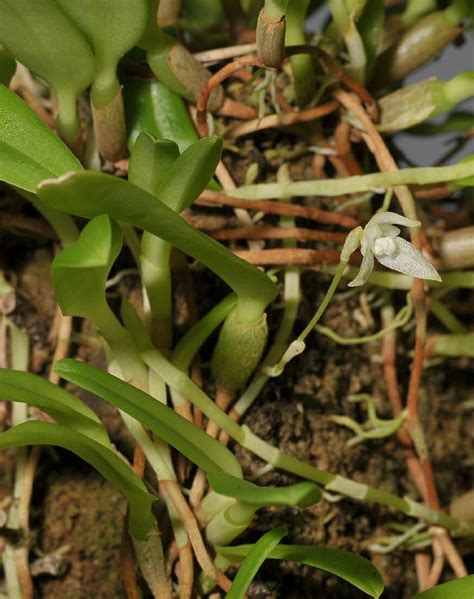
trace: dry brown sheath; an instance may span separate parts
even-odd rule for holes
[[[122,92],[121,87],[112,101],[106,106],[99,108],[95,107],[93,102],[91,103],[94,128],[98,150],[103,159],[111,162],[115,162],[123,158],[127,155],[126,139],[126,128]]]
[[[284,16],[277,20],[271,19],[266,13],[263,7],[259,14],[257,25],[256,33],[257,55],[265,66],[273,68],[277,68],[281,65],[285,58],[285,36],[286,24]]]
[[[178,80],[184,82],[184,84],[190,91],[196,100],[199,96],[204,85],[206,85],[211,75],[210,71],[197,61],[195,57],[181,44],[175,44],[169,51],[167,55],[167,61],[172,72]],[[218,85],[211,93],[208,100],[207,107],[211,112],[217,111],[222,105],[224,101],[224,92],[222,87]]]
[[[182,8],[182,0],[160,0],[159,4],[157,17],[159,26],[162,28],[176,25]]]

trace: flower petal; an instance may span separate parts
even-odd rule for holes
[[[385,255],[377,257],[378,261],[385,266],[391,269],[417,278],[441,281],[441,277],[426,257],[409,242],[402,238],[396,236],[395,240],[398,250],[393,256]]]
[[[395,237],[399,235],[401,231],[398,227],[389,224],[385,224],[380,226],[380,228],[384,237]]]
[[[367,228],[374,225],[400,225],[410,227],[417,227],[421,225],[421,221],[409,219],[403,216],[393,212],[382,212],[376,214],[370,219],[366,225],[366,229]]]
[[[369,249],[365,254],[362,261],[359,272],[355,278],[347,285],[350,287],[361,286],[366,283],[373,269],[374,265],[374,257],[372,251]]]
[[[364,256],[366,251],[368,247],[373,253],[375,245],[375,240],[383,235],[382,229],[377,225],[370,226],[366,225],[362,239],[361,246],[361,252]]]

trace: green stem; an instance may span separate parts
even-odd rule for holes
[[[114,60],[111,64],[101,60],[100,64],[96,64],[96,68],[94,80],[91,90],[91,97],[95,107],[98,108],[104,108],[113,101],[120,89],[120,85],[116,73],[116,65]]]
[[[209,398],[187,375],[177,368],[169,361],[157,350],[150,350],[141,354],[141,357],[149,367],[162,377],[162,378],[171,388],[194,404],[213,421],[217,424],[219,428],[225,431],[238,441],[243,440],[243,434],[240,426],[236,423]]]
[[[402,24],[405,29],[410,27],[419,19],[428,13],[432,11],[436,10],[437,6],[436,0],[408,0],[404,11],[401,17]]]
[[[474,161],[443,167],[423,167],[403,169],[396,172],[378,173],[337,179],[300,181],[285,184],[271,183],[244,186],[232,191],[232,196],[243,199],[261,200],[266,199],[280,199],[286,196],[312,196],[316,195],[333,197],[341,195],[366,192],[370,191],[374,188],[383,188],[401,185],[427,185],[453,181],[474,176]]]
[[[13,501],[8,514],[7,527],[17,531],[21,534],[28,535],[29,530],[21,530],[18,511],[18,504],[24,495],[25,478],[27,477],[28,451],[27,447],[20,447],[16,449],[15,458],[14,486],[12,496]],[[23,595],[23,588],[18,574],[19,570],[19,563],[25,564],[24,548],[6,542],[2,555],[5,583],[8,594],[12,599],[21,599]],[[29,351],[29,338],[26,333],[9,322],[11,344],[9,364],[12,369],[28,371]],[[28,421],[28,407],[26,403],[12,402],[12,427]],[[0,314],[0,327],[2,316]]]
[[[284,353],[295,322],[300,302],[300,268],[293,266],[285,266],[283,299],[284,303],[284,310],[281,322],[272,344],[260,367],[253,377],[247,388],[235,404],[234,409],[239,415],[243,415],[253,403],[270,377],[266,373],[264,369],[272,366],[281,358]],[[286,183],[290,181],[289,170],[285,163],[277,172],[277,182]],[[295,226],[295,218],[291,216],[283,216],[279,218],[280,226],[291,228]],[[298,244],[293,240],[283,240],[284,247],[294,248]],[[281,199],[282,201],[291,202],[291,197]]]
[[[448,110],[455,106],[458,103],[469,97],[474,96],[474,71],[467,71],[459,74],[450,80],[445,82],[443,87],[443,91],[449,106]]]
[[[154,373],[149,373],[137,354],[134,342],[129,332],[120,323],[104,301],[104,306],[96,311],[95,321],[109,346],[120,368],[121,377],[131,382],[139,388],[146,390],[161,403],[166,403],[166,387],[162,378]],[[143,452],[159,480],[167,480],[176,481],[169,445],[157,437],[151,439],[141,423],[127,413],[120,411],[123,419],[128,429]],[[177,518],[171,518],[174,536],[180,548],[188,542],[187,534],[181,521]],[[174,507],[170,499],[166,498],[167,508],[170,515],[174,514]],[[159,537],[153,540],[156,545],[155,550],[160,551],[161,541]]]
[[[312,318],[305,328],[300,334],[288,347],[278,363],[272,367],[266,369],[266,373],[272,376],[279,376],[283,371],[287,363],[295,357],[303,352],[305,348],[305,340],[308,335],[314,328],[322,316],[332,298],[343,275],[352,253],[359,247],[360,241],[363,231],[362,227],[359,226],[350,232],[346,239],[340,255],[340,260],[331,283],[320,305]]]
[[[285,16],[285,12],[286,12],[289,0],[265,0],[264,7],[265,11],[269,18],[276,21],[280,19]]]
[[[302,332],[297,338],[299,341],[304,341],[307,336],[314,328],[319,321],[330,302],[338,286],[343,274],[348,261],[341,260],[337,268],[332,282],[315,314]]]
[[[468,5],[467,0],[453,0],[451,4],[443,11],[441,13],[443,21],[446,26],[454,26],[461,22],[468,12]]]
[[[23,190],[17,190],[21,195],[26,198],[45,219],[49,223],[56,233],[63,247],[65,247],[76,241],[79,236],[79,231],[72,217],[69,215],[49,207],[44,203],[40,201],[36,195]]]
[[[150,308],[147,323],[154,343],[160,348],[169,349],[172,343],[172,286],[170,262],[171,245],[159,238],[144,231],[142,239],[141,250],[142,255],[140,259],[142,278]]]
[[[58,108],[57,123],[60,134],[69,147],[73,148],[75,145],[80,127],[79,121],[77,116],[76,103],[76,96],[71,90],[67,89],[56,90]]]
[[[307,55],[297,55],[289,57],[292,69],[296,101],[300,107],[309,103],[314,94],[316,81],[311,57]],[[304,31],[304,23],[309,4],[309,0],[300,0],[297,2],[289,2],[286,14],[286,22],[285,45],[304,45],[306,42]]]
[[[140,270],[140,240],[133,226],[122,224],[122,230],[125,241],[131,253],[136,264],[138,269]]]
[[[366,56],[364,45],[359,33],[355,25],[354,20],[347,10],[344,0],[329,0],[328,3],[338,30],[343,38],[349,55],[350,61],[349,71],[356,80],[363,83],[365,78]]]

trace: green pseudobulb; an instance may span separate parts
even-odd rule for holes
[[[243,387],[257,366],[259,362],[267,342],[268,332],[267,321],[265,312],[257,321],[250,323],[244,323],[239,320],[235,309],[228,317],[224,323],[212,356],[211,371],[216,384],[231,392],[235,392]]]

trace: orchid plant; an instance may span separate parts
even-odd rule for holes
[[[264,358],[268,337],[267,316],[280,289],[273,272],[267,274],[185,220],[181,213],[211,189],[222,191],[213,176],[224,169],[220,156],[227,147],[219,135],[199,139],[183,99],[195,103],[212,74],[156,19],[160,0],[119,0],[111,11],[111,0],[80,3],[69,0],[0,1],[0,101],[0,180],[18,191],[48,220],[63,247],[51,264],[57,302],[64,317],[86,318],[95,325],[106,356],[108,372],[68,357],[55,362],[52,374],[115,405],[134,440],[136,452],[153,474],[153,484],[118,452],[98,416],[72,393],[27,371],[29,352],[4,308],[0,322],[8,322],[11,340],[8,367],[0,369],[0,398],[14,403],[12,428],[0,434],[0,448],[20,448],[22,461],[29,445],[54,445],[68,449],[97,469],[128,500],[129,514],[123,524],[132,541],[138,567],[154,598],[172,599],[174,582],[163,557],[173,542],[177,550],[179,594],[184,599],[220,587],[229,599],[241,598],[264,559],[292,560],[334,574],[374,598],[383,592],[383,579],[375,566],[364,557],[334,548],[279,543],[287,532],[283,527],[268,531],[253,545],[230,545],[252,525],[262,507],[304,509],[325,499],[344,498],[382,505],[417,521],[417,527],[441,526],[454,535],[474,537],[474,525],[433,507],[322,469],[268,443],[237,420],[248,410],[269,378],[281,375],[287,362],[305,350],[305,340],[311,332],[324,332],[318,324],[347,271],[352,254],[359,248],[364,260],[348,287],[360,287],[378,277],[379,287],[409,289],[413,277],[440,283],[444,290],[474,283],[462,273],[440,275],[425,255],[402,236],[400,227],[419,228],[420,221],[384,209],[370,218],[363,228],[352,215],[318,210],[324,224],[349,230],[327,292],[301,334],[287,346],[297,318],[300,295],[300,270],[286,264],[282,278],[284,311],[281,323]],[[293,102],[300,108],[319,99],[334,82],[331,74],[320,75],[305,47],[304,19],[313,4],[308,0],[265,0],[257,26],[257,56],[273,82],[286,57],[291,57]],[[293,197],[373,194],[375,189],[441,183],[450,189],[474,185],[473,160],[439,168],[414,168],[314,181],[292,181],[286,163],[277,171],[276,182],[243,186],[232,191],[233,200],[281,199],[280,208]],[[349,54],[348,71],[360,82],[368,81],[375,68],[385,20],[384,2],[330,1],[331,25]],[[173,268],[177,254],[187,269],[183,254],[194,258],[232,291],[175,342]],[[11,55],[44,80],[56,97],[57,129],[66,144],[8,87],[13,69]],[[125,298],[115,311],[106,294],[109,277],[125,244],[131,250],[143,300],[138,308]],[[275,488],[248,481],[229,439],[265,462],[265,469],[277,468],[303,480]],[[367,402],[369,418],[365,426],[339,416],[332,419],[353,429],[358,437],[347,445],[394,434],[405,421],[405,411],[394,420],[378,419],[372,398],[364,395],[353,400]],[[16,550],[7,538],[3,559],[8,596],[23,596]],[[429,115],[472,93],[472,74],[457,80],[463,88],[442,86],[446,96],[442,103],[433,89]],[[127,52],[138,52],[161,82],[135,79],[133,73],[123,73],[119,65]],[[189,373],[201,346],[214,343],[208,385],[199,386]],[[77,102],[89,87],[93,123],[85,152]],[[209,111],[231,116],[237,104],[216,84],[210,97]],[[414,299],[407,295],[407,306],[382,330],[357,342],[378,339],[411,319]],[[402,128],[429,117],[418,114],[387,124],[387,109],[378,130]],[[30,420],[25,403],[43,410],[52,422]],[[225,574],[232,563],[244,561],[232,584]],[[294,217],[281,216],[281,229],[296,228]],[[436,354],[452,352],[443,338],[437,340]],[[157,528],[167,516],[172,542]],[[152,505],[163,498],[163,512],[158,519]],[[406,277],[374,269],[376,262]],[[198,425],[197,414],[207,417],[207,430]],[[198,581],[194,577],[194,556],[201,569]],[[455,23],[465,12],[459,0]],[[296,241],[284,240],[286,248],[296,248]],[[21,460],[15,476],[24,476]],[[15,481],[15,501],[22,484]],[[28,571],[28,548],[22,559]]]

